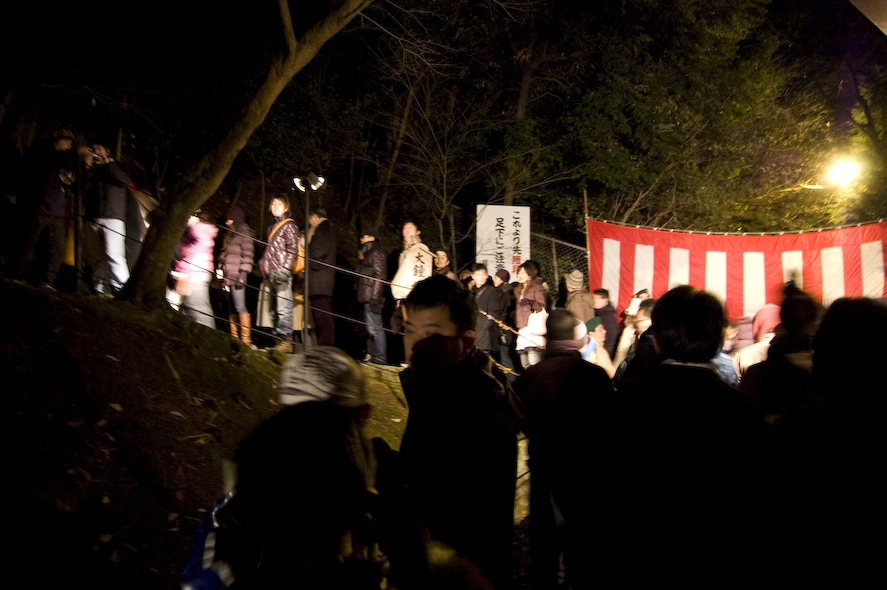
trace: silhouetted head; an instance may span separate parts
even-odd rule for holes
[[[652,310],[655,343],[659,352],[666,357],[685,362],[709,362],[721,348],[725,323],[724,311],[721,302],[712,294],[688,285],[682,285],[672,289],[658,299]]]
[[[831,399],[882,405],[887,402],[884,392],[887,375],[887,305],[883,301],[862,297],[837,299],[829,305],[823,316],[813,340],[813,363],[814,383],[822,395]]]

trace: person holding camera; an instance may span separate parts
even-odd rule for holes
[[[274,308],[272,334],[281,339],[273,348],[282,352],[293,353],[293,295],[292,291],[293,267],[299,253],[299,228],[291,217],[289,198],[284,194],[279,194],[272,198],[269,209],[275,221],[269,232],[266,248],[259,262],[259,269],[264,277],[266,286],[275,295],[270,299]]]
[[[134,186],[130,177],[111,156],[109,149],[102,144],[93,144],[91,152],[87,151],[83,157],[87,168],[86,195],[86,216],[93,221],[92,228],[96,241],[102,244],[88,257],[92,272],[93,285],[96,294],[116,295],[131,276],[126,254],[127,244],[127,235],[126,224],[129,189]]]

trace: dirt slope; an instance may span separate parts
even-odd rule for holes
[[[223,492],[223,463],[250,429],[276,410],[276,383],[284,356],[246,349],[221,331],[208,330],[167,309],[147,313],[128,304],[108,299],[67,294],[0,281],[3,386],[0,421],[5,476],[4,505],[11,516],[13,546],[7,557],[35,580],[37,588],[74,580],[88,588],[178,588],[178,574],[193,543],[193,531],[206,508]],[[374,406],[372,432],[397,446],[406,412],[394,369],[372,373],[370,391]]]

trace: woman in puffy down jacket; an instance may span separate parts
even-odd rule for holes
[[[299,229],[291,217],[289,200],[286,195],[280,194],[272,198],[269,209],[275,221],[269,232],[268,243],[259,262],[259,269],[274,296],[272,300],[274,307],[274,326],[271,333],[281,338],[274,349],[292,353],[293,317],[292,270],[299,252]]]
[[[253,233],[246,221],[245,212],[240,205],[234,204],[228,211],[226,224],[230,230],[225,235],[219,259],[229,312],[229,324],[231,335],[242,340],[246,345],[253,347],[251,336],[252,318],[246,307],[246,291],[247,279],[254,266],[254,244]]]

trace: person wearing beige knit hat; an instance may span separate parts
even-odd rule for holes
[[[565,307],[578,319],[583,323],[585,323],[595,316],[594,309],[594,299],[590,292],[584,288],[584,276],[582,272],[578,270],[574,270],[568,274],[564,275],[565,284],[568,292]]]

